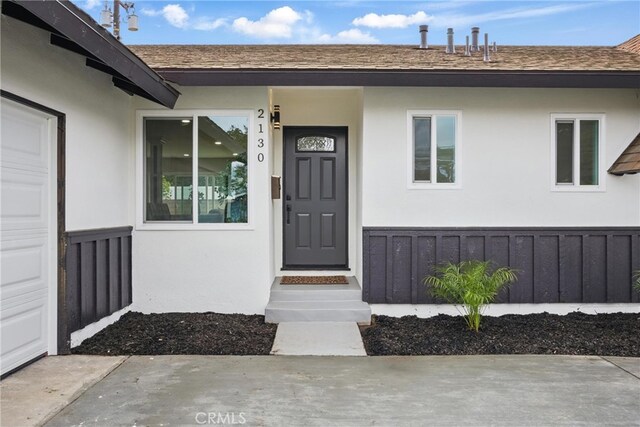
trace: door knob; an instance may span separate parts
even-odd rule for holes
[[[291,205],[287,204],[286,207],[286,222],[288,226],[290,223],[290,219]]]

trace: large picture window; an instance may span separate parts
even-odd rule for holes
[[[198,224],[247,224],[249,220],[248,200],[249,192],[248,153],[250,129],[250,114],[223,114],[213,112],[209,114],[178,115],[169,117],[142,116],[143,162],[143,188],[144,194],[143,223]]]
[[[553,138],[553,158],[554,174],[553,181],[555,189],[598,189],[601,183],[602,124],[603,120],[602,115],[573,114],[575,115],[552,115]]]
[[[410,175],[409,186],[415,188],[425,187],[440,188],[455,187],[459,185],[459,179],[458,174],[460,145],[458,131],[460,116],[459,112],[439,111],[410,111],[408,115],[409,149]]]

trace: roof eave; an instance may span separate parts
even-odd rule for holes
[[[353,86],[442,87],[502,87],[543,88],[640,88],[640,71],[475,71],[437,70],[325,70],[277,69],[202,69],[154,68],[157,72],[167,80],[183,86]]]
[[[613,167],[608,170],[608,173],[617,176],[622,176],[626,174],[632,175],[633,174],[640,173],[640,168],[636,168],[632,169],[632,168],[627,169],[623,167],[621,168],[613,168]]]
[[[624,150],[608,170],[608,173],[618,176],[626,174],[634,174],[640,172],[640,131],[631,142],[628,147]]]
[[[88,60],[97,61],[110,68],[113,72],[101,70],[113,75],[114,83],[117,87],[126,86],[125,91],[132,94],[137,94],[169,108],[173,108],[180,93],[165,81],[138,57],[75,5],[68,1],[28,1],[2,0],[2,13],[46,30],[57,36],[65,38],[74,52],[87,55]]]

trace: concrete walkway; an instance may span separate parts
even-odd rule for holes
[[[272,355],[319,356],[367,356],[357,323],[353,322],[283,322],[278,325],[275,340],[271,351]]]
[[[44,358],[11,375],[0,382],[0,425],[13,427],[38,426],[42,424],[72,402],[84,392],[103,378],[120,365],[127,357],[107,357],[74,355],[72,356],[54,356]]]
[[[640,359],[569,356],[433,356],[411,357],[311,357],[141,356],[129,358],[104,379],[88,390],[51,420],[46,426],[91,425],[169,425],[234,424],[275,426],[312,425],[367,426],[372,425],[439,425],[508,426],[537,425],[640,425]],[[39,381],[45,383],[50,380],[44,375]]]

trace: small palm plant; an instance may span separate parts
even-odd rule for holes
[[[481,316],[487,305],[494,301],[499,291],[504,287],[515,281],[517,277],[517,270],[504,267],[494,269],[489,261],[464,261],[457,264],[448,263],[442,266],[436,267],[436,275],[426,277],[423,282],[429,286],[433,296],[443,299],[451,303],[462,306],[462,313],[470,330],[478,332],[481,320]]]

